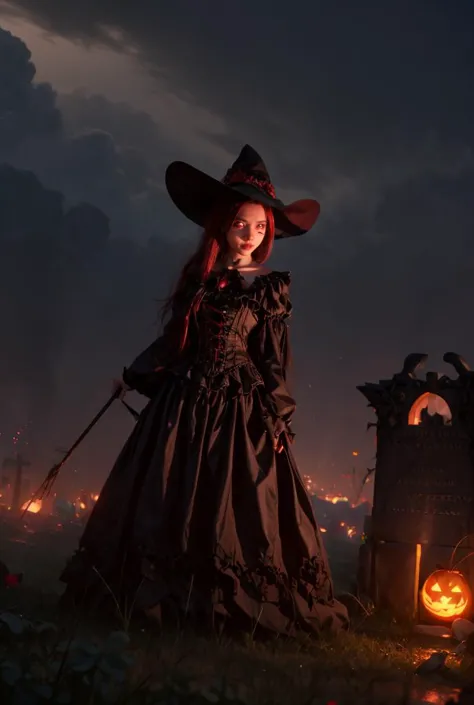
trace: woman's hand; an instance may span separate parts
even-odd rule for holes
[[[273,446],[276,453],[280,453],[284,450],[284,446],[283,440],[285,437],[288,442],[292,442],[292,437],[288,432],[288,425],[281,418],[276,418],[274,425]]]
[[[131,388],[121,379],[115,378],[112,383],[112,394],[118,396],[116,397],[123,400],[128,391],[131,391]]]
[[[280,453],[282,452],[284,447],[282,439],[283,433],[281,433],[281,434],[273,439],[273,445],[275,452],[279,454]]]

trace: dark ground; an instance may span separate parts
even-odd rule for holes
[[[413,638],[407,630],[381,615],[368,615],[358,612],[351,632],[337,639],[317,641],[305,639],[293,641],[278,640],[269,644],[259,643],[250,636],[239,643],[228,641],[223,637],[204,638],[181,632],[160,635],[147,627],[131,627],[131,647],[137,659],[130,680],[134,683],[151,675],[153,682],[192,679],[194,690],[206,692],[224,677],[239,695],[235,703],[324,705],[332,701],[338,705],[418,703],[444,704],[473,667],[469,657],[462,662],[450,656],[448,677],[433,677],[427,682],[414,675],[415,666],[428,657],[439,645]],[[59,527],[52,523],[47,531],[41,525],[41,519],[36,516],[15,527],[9,522],[0,524],[0,559],[7,564],[11,572],[24,572],[24,581],[19,587],[0,591],[0,609],[24,615],[31,619],[60,622],[56,605],[61,588],[57,575],[77,543],[82,527],[71,524]],[[350,592],[353,586],[358,546],[357,540],[326,540],[337,591]],[[102,635],[96,624],[90,621],[75,626],[82,638],[101,640]],[[444,641],[442,648],[448,650],[456,645]],[[175,702],[192,703],[201,701],[189,699]],[[71,630],[70,625],[60,625],[60,630]],[[219,698],[214,702],[226,702]]]

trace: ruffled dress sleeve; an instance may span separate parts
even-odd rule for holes
[[[123,380],[127,386],[141,394],[150,398],[154,395],[163,371],[172,366],[176,366],[179,361],[178,348],[181,329],[184,319],[189,311],[193,297],[197,290],[191,281],[189,285],[181,294],[174,303],[169,321],[165,325],[161,335],[136,357],[130,365],[123,370]]]
[[[291,430],[291,421],[296,407],[296,403],[288,387],[287,375],[290,359],[290,347],[287,320],[291,314],[292,306],[289,297],[290,273],[274,272],[266,277],[266,283],[261,292],[259,312],[260,321],[255,330],[253,344],[251,352],[254,363],[262,377],[265,387],[264,401],[273,423],[274,436],[278,436],[285,431],[290,437],[294,435]]]

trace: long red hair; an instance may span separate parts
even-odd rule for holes
[[[164,318],[174,310],[180,308],[180,303],[187,288],[188,279],[192,278],[204,283],[209,279],[217,264],[228,252],[227,234],[243,204],[237,203],[230,206],[221,203],[213,209],[203,232],[199,246],[183,267],[174,290],[163,306],[162,313]],[[252,259],[259,264],[264,263],[270,255],[273,247],[275,228],[273,210],[269,207],[263,206],[267,221],[265,236],[261,244],[252,254]],[[176,323],[177,345],[179,352],[183,351],[186,345],[188,333],[189,321],[191,314],[199,309],[200,302],[199,298],[195,296],[189,303],[188,307]]]

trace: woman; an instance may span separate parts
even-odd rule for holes
[[[291,419],[296,406],[285,381],[289,357],[287,320],[291,312],[288,272],[269,271],[263,266],[272,250],[274,237],[297,236],[309,230],[318,218],[319,204],[309,199],[286,206],[277,199],[267,171],[259,155],[247,145],[221,183],[185,163],[175,162],[167,170],[166,185],[173,202],[190,220],[205,228],[201,244],[184,269],[168,306],[171,315],[162,335],[125,370],[117,391],[135,390],[151,399],[115,464],[86,527],[78,550],[63,574],[68,599],[100,605],[112,595],[114,603],[156,616],[172,606],[176,615],[214,620],[219,618],[242,629],[260,627],[271,632],[291,634],[300,629],[318,632],[322,629],[337,630],[348,625],[345,608],[334,599],[327,560],[312,508],[291,452]]]

